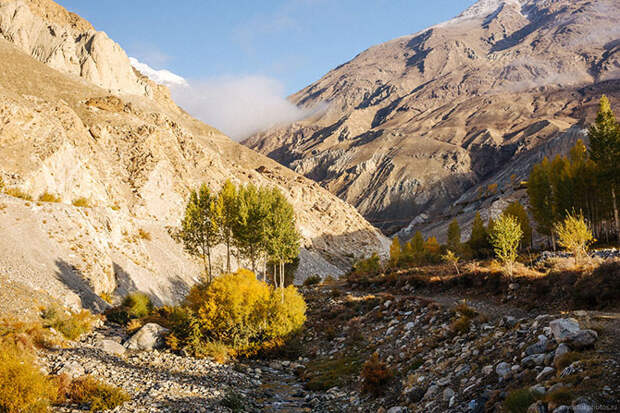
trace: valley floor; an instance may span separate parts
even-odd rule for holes
[[[419,285],[402,274],[398,282],[348,283],[341,281],[333,284],[302,288],[308,304],[308,319],[304,332],[289,343],[276,359],[241,361],[222,365],[205,359],[199,360],[174,354],[168,351],[126,352],[116,345],[128,337],[125,331],[112,325],[103,326],[68,348],[40,352],[46,368],[52,373],[65,372],[75,375],[88,373],[125,389],[133,398],[117,411],[220,412],[239,411],[260,412],[469,412],[504,411],[513,391],[530,388],[541,395],[540,411],[576,412],[617,411],[620,407],[620,313],[615,309],[604,311],[563,310],[556,305],[523,306],[518,298],[528,294],[528,285],[512,286],[495,295],[473,294],[465,288],[439,291]],[[578,321],[583,336],[561,345],[555,331],[550,328],[553,320],[573,318]],[[379,361],[369,366],[367,362],[375,352]],[[58,411],[73,411],[69,405]],[[514,403],[534,403],[528,399]]]

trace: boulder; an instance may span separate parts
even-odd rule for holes
[[[546,379],[551,376],[554,372],[555,371],[554,368],[550,367],[546,367],[537,375],[536,380],[539,382]]]
[[[400,406],[394,406],[387,410],[387,413],[408,413],[409,411],[410,410],[406,407]]]
[[[534,355],[525,356],[527,357],[523,358],[521,362],[522,366],[530,368],[533,367],[541,365],[544,363],[545,355],[543,354],[532,354]]]
[[[565,341],[574,349],[579,350],[592,346],[598,338],[597,332],[593,330],[580,330],[569,334],[565,337]]]
[[[582,402],[573,406],[573,413],[593,413],[594,411],[593,407],[588,404],[584,402]]]
[[[134,350],[151,350],[163,347],[164,345],[164,337],[169,331],[169,330],[155,323],[149,323],[145,325],[126,341],[124,345],[127,349]]]
[[[501,362],[496,366],[495,370],[498,376],[499,376],[503,378],[507,376],[511,373],[511,365],[505,362]]]
[[[405,395],[410,403],[416,403],[423,399],[425,393],[424,389],[421,388],[417,386],[415,386],[405,391]]]
[[[548,411],[546,403],[539,401],[537,401],[529,406],[527,410],[527,413],[547,413]]]
[[[109,354],[114,355],[121,356],[126,352],[126,348],[118,342],[107,339],[96,342],[96,347]]]
[[[561,319],[557,319],[550,322],[550,327],[555,339],[559,343],[565,342],[567,337],[571,334],[579,331],[580,329],[578,322],[572,318],[563,318]]]
[[[450,388],[449,387],[443,390],[442,398],[444,402],[448,402],[455,396],[455,392]]]
[[[561,343],[555,350],[553,362],[555,363],[562,355],[567,353],[570,352],[570,347],[566,344],[565,343]]]
[[[527,347],[525,351],[526,355],[530,355],[544,353],[547,347],[548,341],[548,340],[545,336],[541,335],[540,335],[537,342]]]

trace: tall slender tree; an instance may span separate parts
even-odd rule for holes
[[[520,226],[523,233],[520,243],[520,248],[524,249],[531,246],[532,236],[532,231],[530,223],[529,218],[525,209],[519,201],[514,201],[506,207],[506,209],[502,212],[505,214],[510,215],[516,218]]]
[[[447,240],[447,245],[448,249],[452,251],[453,253],[458,254],[461,249],[461,229],[455,217],[450,223],[448,227]]]
[[[235,226],[238,214],[238,195],[236,186],[229,180],[226,180],[219,193],[217,199],[217,209],[219,213],[219,222],[223,241],[226,246],[226,250],[227,254],[226,259],[226,270],[229,274],[231,271],[231,250],[234,240],[233,230]]]
[[[211,254],[212,248],[220,242],[220,230],[219,232],[216,204],[216,198],[205,184],[202,184],[199,189],[191,192],[182,223],[181,236],[186,251],[192,255],[197,256],[202,258],[204,267],[210,283],[213,277],[212,271]]]
[[[470,238],[468,241],[469,246],[477,258],[482,258],[489,254],[490,246],[488,238],[488,234],[483,221],[479,213],[477,212],[473,221],[472,226]]]
[[[620,127],[611,108],[610,102],[604,94],[601,99],[598,113],[595,122],[589,129],[588,133],[590,141],[590,157],[596,164],[600,178],[611,195],[614,222],[616,237],[620,239],[620,220],[617,202],[617,191],[620,180]]]

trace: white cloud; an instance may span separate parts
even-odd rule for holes
[[[156,70],[134,58],[130,58],[131,63],[135,68],[155,82],[168,86],[176,103],[189,113],[208,124],[217,128],[235,140],[241,140],[255,133],[276,125],[289,123],[306,117],[311,111],[298,108],[284,97],[284,87],[280,82],[272,78],[254,75],[240,76],[226,76],[202,80],[188,80],[167,70]]]
[[[188,86],[187,82],[184,78],[173,73],[167,70],[158,70],[154,69],[148,65],[137,60],[136,58],[130,57],[129,59],[132,66],[146,76],[155,82],[161,84],[171,87],[174,86]]]
[[[238,77],[228,76],[198,81],[189,80],[189,87],[175,87],[171,88],[173,99],[184,109],[197,118],[219,129],[235,140],[241,140],[252,134],[276,125],[288,123],[301,119],[310,113],[297,107],[284,98],[284,88],[281,83],[272,78],[261,76],[252,75]]]

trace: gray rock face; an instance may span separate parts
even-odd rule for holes
[[[564,354],[570,352],[570,348],[567,344],[563,343],[561,343],[556,349],[554,355],[554,360],[553,358],[554,363]]]
[[[124,345],[128,350],[151,350],[163,347],[165,334],[169,333],[169,330],[155,323],[147,323],[131,337],[127,341]]]
[[[564,342],[571,333],[577,333],[580,329],[578,321],[572,318],[563,318],[561,319],[557,319],[550,322],[550,327],[556,341],[560,343]]]

